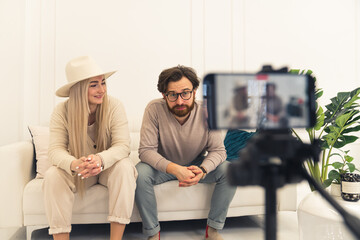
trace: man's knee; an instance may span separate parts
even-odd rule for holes
[[[216,169],[217,172],[219,172],[219,174],[224,175],[226,175],[227,171],[228,168],[230,163],[227,161],[225,161],[219,165]]]
[[[216,182],[227,182],[228,180],[228,169],[230,165],[230,162],[226,161],[224,161],[224,162],[217,166],[217,167],[214,171]]]
[[[137,184],[141,187],[141,185],[146,184],[152,183],[151,182],[151,180],[153,176],[154,170],[151,166],[146,163],[140,162],[136,165],[136,168],[138,172]]]

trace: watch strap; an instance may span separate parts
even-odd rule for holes
[[[204,179],[206,177],[207,173],[206,169],[202,166],[198,167],[202,170],[203,174],[203,175],[201,179]]]
[[[203,173],[207,174],[207,173],[206,169],[202,166],[198,167],[201,169]]]

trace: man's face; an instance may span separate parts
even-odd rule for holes
[[[192,83],[186,77],[182,77],[179,81],[175,82],[169,82],[167,89],[167,94],[187,93],[191,95],[191,96],[188,100],[184,100],[181,96],[182,95],[178,95],[176,100],[172,102],[173,101],[169,101],[169,98],[165,96],[167,95],[163,94],[164,99],[166,100],[169,111],[173,113],[176,117],[184,117],[188,116],[191,111],[194,107],[195,97],[196,92],[193,88]],[[190,91],[194,91],[190,93],[189,93]]]
[[[275,86],[271,85],[267,86],[267,96],[271,96],[271,97],[275,96]]]

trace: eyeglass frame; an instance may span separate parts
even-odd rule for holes
[[[174,91],[170,91],[165,94],[166,98],[167,96],[168,101],[172,102],[176,102],[178,100],[179,96],[184,100],[185,100],[185,101],[190,99],[192,96],[192,92],[193,94],[194,89],[193,89],[189,91],[188,90],[182,91],[184,92],[177,93]],[[172,101],[170,100],[168,95],[171,93],[172,93],[172,92],[177,95],[175,100]],[[188,92],[190,93],[190,97],[188,99],[184,99],[182,95],[184,93],[185,93]]]

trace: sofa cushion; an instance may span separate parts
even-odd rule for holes
[[[99,184],[96,184],[85,191],[85,196],[82,198],[76,194],[73,211],[75,214],[80,213],[101,213],[108,212],[108,192],[107,188]],[[32,215],[45,214],[44,202],[43,197],[42,189],[43,179],[32,179],[26,186],[24,190],[23,203],[23,210],[25,215]]]
[[[211,196],[214,190],[215,184],[200,184],[187,188],[180,188],[177,181],[170,181],[154,187],[158,206],[159,218],[161,221],[185,219],[195,219],[206,218],[210,208]],[[106,218],[108,211],[108,189],[99,183],[87,189],[85,198],[81,198],[76,192],[73,210],[73,223],[96,223],[107,222]],[[32,179],[26,186],[24,190],[23,200],[24,226],[38,224],[47,224],[42,190],[43,179]],[[228,215],[233,216],[250,215],[255,213],[259,214],[259,206],[263,210],[264,202],[264,191],[262,187],[255,186],[238,188],[230,207]],[[130,221],[135,222],[141,221],[139,213],[135,205],[133,213]]]
[[[252,137],[255,133],[256,132],[251,132],[235,129],[237,130],[228,130],[225,137],[224,141],[224,145],[227,153],[227,160],[230,161],[237,160],[239,155],[239,151],[245,147],[247,143]]]
[[[52,165],[48,159],[48,155],[49,135],[49,127],[41,126],[28,126],[29,131],[32,138],[32,141],[34,145],[35,150],[36,168],[36,178],[43,178],[45,173],[48,168]]]

